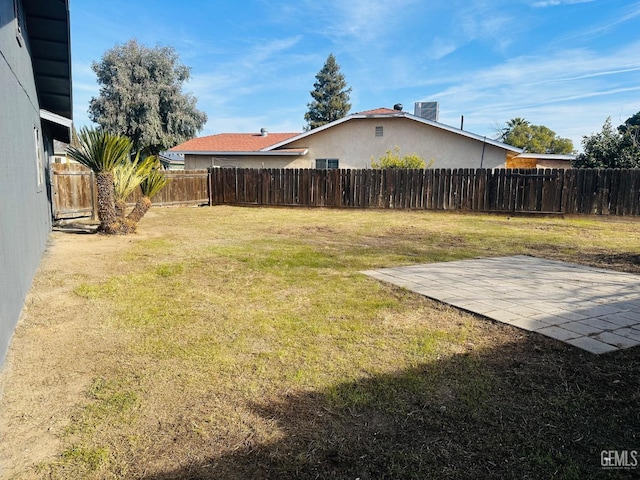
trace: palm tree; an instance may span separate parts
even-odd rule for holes
[[[531,122],[521,117],[516,117],[506,122],[506,126],[500,130],[499,141],[505,141],[515,129],[529,126]]]
[[[100,129],[83,127],[78,134],[78,145],[68,147],[68,153],[70,157],[93,171],[96,176],[98,203],[98,217],[100,222],[99,231],[110,234],[120,233],[119,222],[116,214],[114,196],[114,181],[113,172],[116,166],[127,160],[130,154],[132,143],[127,137],[114,135]]]
[[[145,179],[139,184],[142,192],[142,197],[138,200],[131,213],[127,216],[127,220],[137,224],[151,207],[151,198],[159,192],[169,181],[160,168],[160,163],[157,157],[151,156],[146,159],[146,161],[154,161],[154,166],[147,175]]]

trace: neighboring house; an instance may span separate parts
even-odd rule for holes
[[[164,151],[166,152],[160,152],[159,159],[164,169],[169,170],[184,170],[184,155],[176,153],[170,152]]]
[[[72,112],[68,0],[0,0],[0,144],[2,148],[0,159],[0,364],[3,360],[34,275],[46,246],[51,227],[52,211],[49,184],[49,159],[54,153],[53,138],[69,143]]]
[[[506,168],[529,168],[552,169],[567,169],[571,168],[571,163],[577,157],[574,155],[550,154],[529,153],[525,152],[507,161]]]
[[[401,154],[417,154],[427,162],[434,160],[433,168],[487,168],[504,167],[508,159],[522,153],[521,149],[434,121],[425,119],[399,110],[382,108],[374,110],[353,114],[304,133],[269,133],[265,130],[255,134],[221,134],[193,139],[174,147],[170,151],[185,154],[185,169],[195,169],[226,166],[259,168],[263,167],[286,168],[369,168],[373,160],[398,146]]]
[[[270,150],[274,145],[286,140],[294,138],[300,135],[299,133],[268,133],[264,128],[261,133],[252,134],[232,133],[226,133],[197,138],[185,142],[169,150],[169,152],[183,154],[184,158],[185,170],[199,169],[213,167],[275,168],[294,168],[309,167],[308,160],[299,158],[307,154],[308,149],[286,149]]]
[[[66,143],[59,140],[54,140],[53,144],[54,146],[54,153],[52,158],[51,156],[51,162],[54,163],[64,164],[71,163],[78,163],[67,155],[67,151],[69,144]]]

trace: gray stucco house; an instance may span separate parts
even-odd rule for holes
[[[49,157],[54,154],[53,139],[69,142],[72,112],[69,6],[67,0],[0,0],[0,277],[0,364],[4,361],[8,346],[34,275],[46,246],[51,227],[51,195],[49,187]]]

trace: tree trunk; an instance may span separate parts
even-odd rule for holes
[[[149,197],[143,196],[138,200],[131,213],[127,217],[127,219],[135,224],[139,222],[149,209],[152,203]]]
[[[122,221],[125,217],[126,207],[126,202],[121,200],[116,200],[115,203],[115,212],[116,216],[118,219],[118,221]]]
[[[114,185],[113,174],[110,172],[99,172],[96,174],[98,211],[98,218],[100,222],[99,231],[110,234],[118,233],[117,220],[114,197]]]

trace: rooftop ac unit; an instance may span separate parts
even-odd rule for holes
[[[438,102],[415,102],[414,115],[425,119],[437,122],[439,117],[439,106]]]

